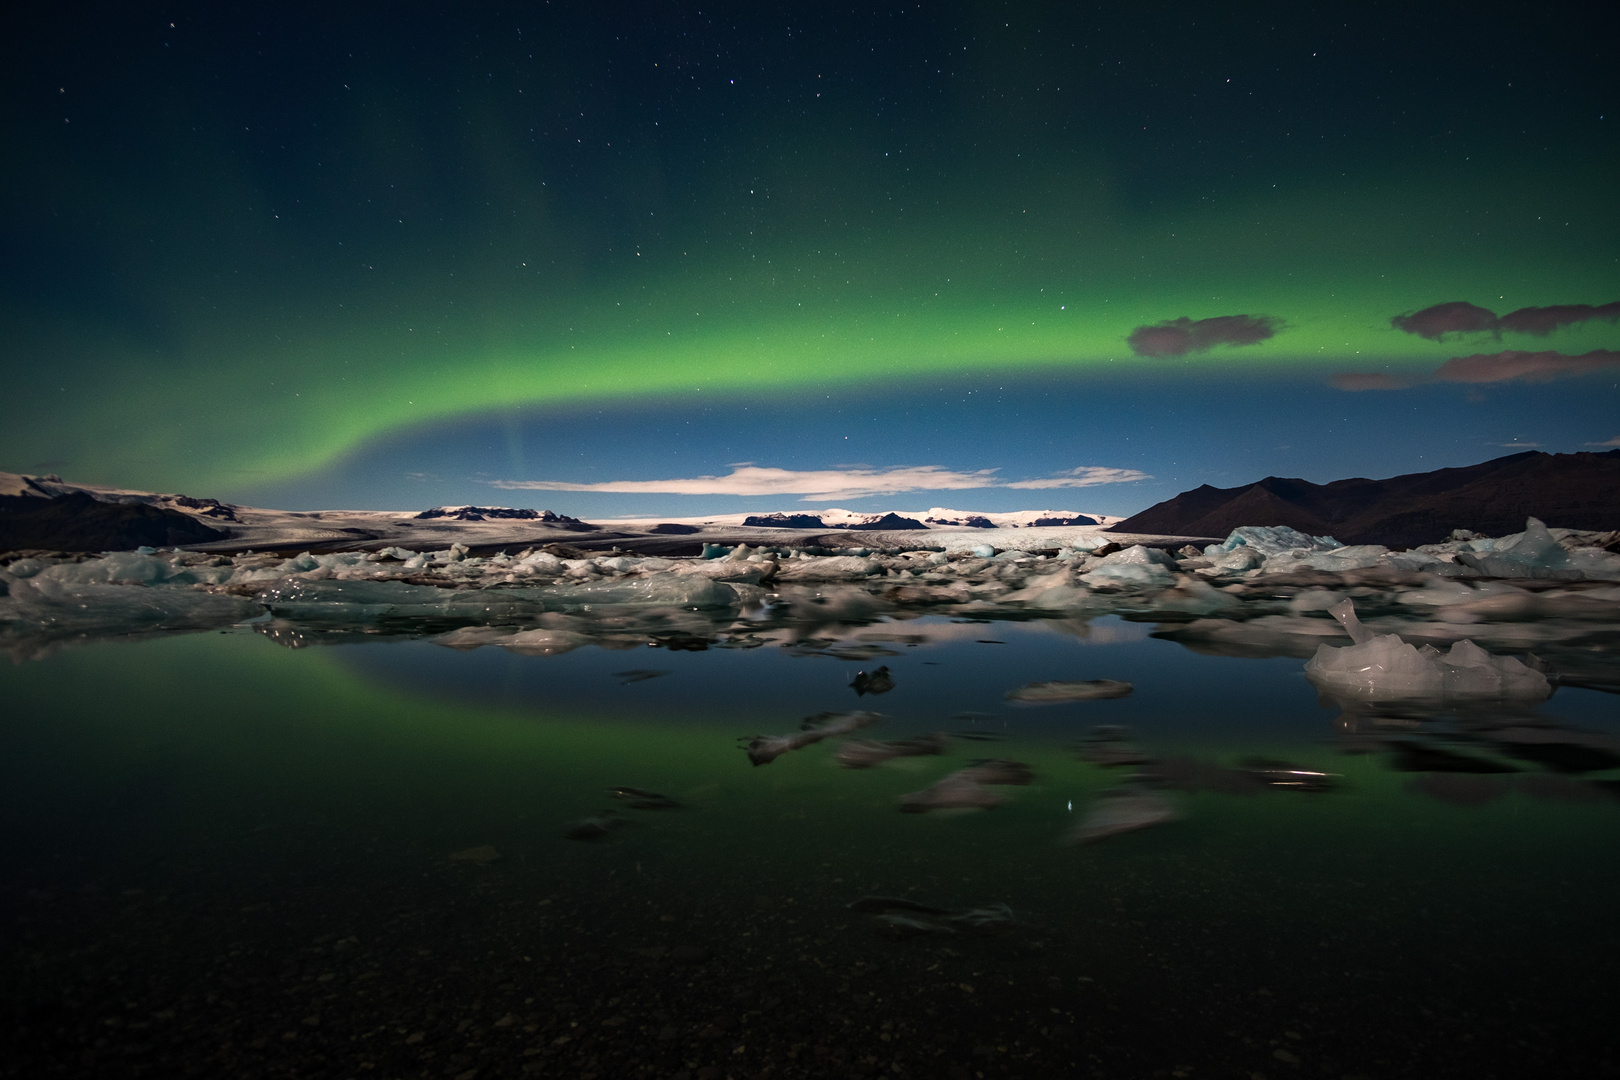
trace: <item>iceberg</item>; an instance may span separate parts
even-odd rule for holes
[[[1263,556],[1268,557],[1287,551],[1324,552],[1345,547],[1331,536],[1313,536],[1286,526],[1242,526],[1233,530],[1224,542],[1206,547],[1203,554],[1212,558],[1246,548]]]
[[[1366,628],[1356,615],[1353,600],[1346,599],[1329,610],[1351,636],[1353,644],[1347,647],[1320,645],[1314,657],[1304,666],[1307,677],[1318,687],[1335,697],[1364,701],[1478,702],[1483,701],[1537,702],[1551,696],[1552,688],[1545,675],[1514,657],[1493,655],[1467,639],[1456,641],[1446,654],[1428,645],[1418,649],[1394,634],[1376,635]]]
[[[1490,577],[1507,578],[1532,578],[1562,580],[1599,579],[1620,580],[1620,556],[1596,547],[1565,548],[1540,519],[1529,517],[1524,532],[1496,539],[1479,539],[1467,542],[1455,555],[1459,563]]]
[[[1170,584],[1174,578],[1175,560],[1164,550],[1136,545],[1107,555],[1095,563],[1088,563],[1088,570],[1078,579],[1088,585],[1158,587]]]

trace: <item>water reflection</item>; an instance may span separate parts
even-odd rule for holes
[[[1543,702],[1377,700],[1309,683],[1299,651],[1248,659],[1198,653],[1150,632],[1168,622],[906,611],[832,588],[721,617],[679,609],[540,614],[519,624],[334,624],[276,615],[241,631],[70,649],[0,672],[5,702],[0,832],[10,873],[0,892],[15,937],[6,983],[17,1069],[41,1076],[66,1061],[83,1075],[791,1076],[1271,1075],[1515,1075],[1601,1067],[1620,806],[1613,797],[1620,760],[1612,698],[1563,683]],[[875,700],[851,684],[878,662],[894,686]]]

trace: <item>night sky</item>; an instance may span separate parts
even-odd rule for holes
[[[1620,19],[1615,5],[1236,5],[832,4],[156,5],[39,6],[11,20],[0,51],[5,149],[0,166],[0,469],[293,508],[412,508],[452,502],[536,506],[584,516],[687,516],[752,509],[1055,508],[1126,514],[1203,482],[1231,487],[1271,473],[1321,481],[1462,466],[1532,446],[1560,453],[1620,445],[1620,99],[1613,55]]]

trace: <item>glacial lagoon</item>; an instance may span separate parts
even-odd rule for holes
[[[204,585],[138,633],[91,618],[11,627],[0,683],[8,951],[6,1076],[658,1077],[1445,1076],[1602,1075],[1616,1066],[1607,988],[1617,941],[1620,727],[1612,691],[1615,623],[1590,618],[1471,624],[1492,655],[1548,653],[1545,701],[1335,700],[1304,675],[1317,644],[1344,647],[1327,601],[1350,595],[1373,627],[1425,640],[1397,593],[1452,584],[1311,586],[1242,578],[1249,618],[1174,609],[1164,589],[1108,591],[1066,611],[891,593],[894,581],[763,583],[736,605],[600,606],[517,614],[518,592],[490,617],[396,609],[322,618],[310,597],[343,584],[284,561],[258,588],[283,590],[270,605]],[[983,761],[1019,763],[1028,782],[980,784],[994,806],[903,812],[905,799]],[[1087,818],[1133,790],[1169,809],[1165,818],[1083,842]],[[752,765],[751,739],[805,732],[806,724],[843,728]],[[840,751],[856,738],[918,749],[863,768],[840,767]],[[1123,696],[1016,692],[1035,683],[1129,682]],[[1517,583],[1544,607],[1597,583]]]

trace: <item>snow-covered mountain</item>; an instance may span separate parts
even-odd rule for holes
[[[903,510],[853,511],[841,508],[832,508],[810,512],[800,510],[772,513],[742,513],[696,517],[648,517],[596,519],[605,523],[630,527],[663,523],[693,525],[855,529],[874,528],[924,528],[940,530],[958,530],[966,528],[1018,528],[1053,525],[1095,525],[1103,527],[1123,519],[1117,516],[1066,510],[1028,510],[1007,512],[967,511],[936,507],[926,510]],[[884,520],[895,518],[913,521],[916,525],[894,525]]]

